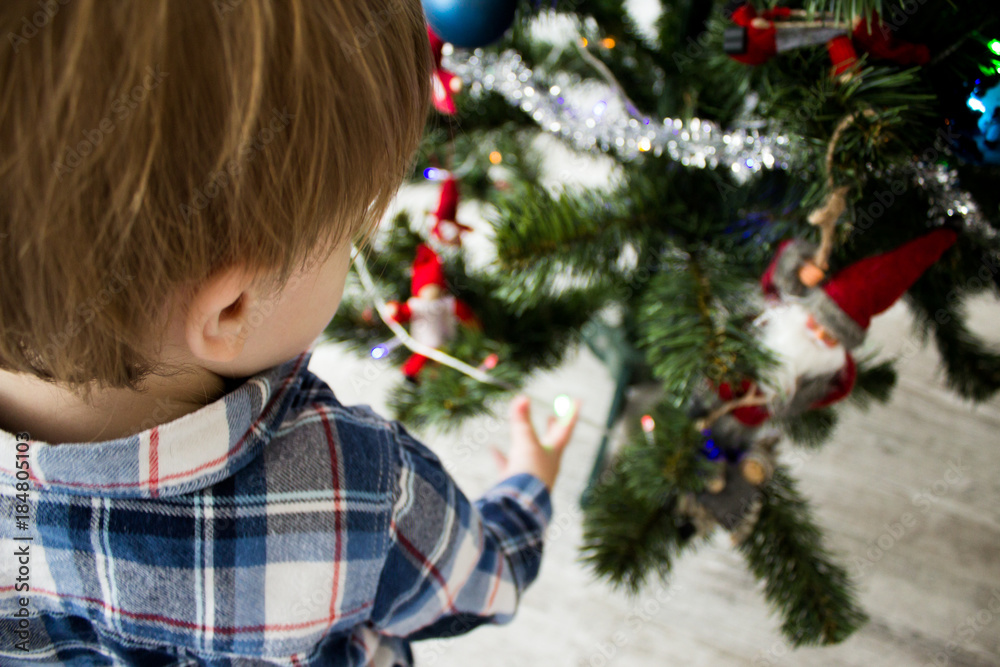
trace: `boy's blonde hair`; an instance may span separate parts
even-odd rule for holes
[[[150,352],[168,317],[167,296],[192,289],[220,270],[240,265],[274,277],[266,285],[279,289],[298,265],[372,229],[383,214],[418,145],[428,108],[431,60],[424,21],[418,0],[207,0],[203,1],[5,0],[0,6],[0,285],[0,366],[85,390],[85,384],[139,389],[143,378],[158,367]]]

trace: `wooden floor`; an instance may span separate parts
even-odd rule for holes
[[[899,381],[891,402],[865,412],[846,407],[832,441],[816,453],[784,447],[782,455],[793,467],[834,552],[854,575],[871,622],[843,644],[831,648],[790,651],[741,557],[730,548],[726,534],[680,560],[668,587],[653,586],[634,599],[613,591],[577,563],[582,521],[577,502],[587,477],[611,396],[612,381],[596,358],[582,350],[559,370],[534,379],[529,388],[539,422],[556,395],[565,392],[582,397],[588,423],[580,424],[555,492],[555,511],[540,577],[525,595],[516,619],[509,626],[480,628],[465,637],[417,644],[418,665],[425,667],[504,667],[511,666],[630,667],[764,665],[825,666],[1000,666],[1000,397],[974,407],[945,389],[935,349],[922,347],[912,331],[909,312],[899,304],[873,322],[868,344],[889,356],[900,356]],[[450,436],[423,434],[468,494],[474,498],[495,480],[488,448],[492,443],[506,448],[506,424],[483,419]],[[335,346],[321,346],[315,353],[311,368],[329,382],[344,403],[368,403],[384,415],[385,390],[399,379],[397,372],[370,360],[361,360]],[[970,305],[973,329],[1000,346],[1000,303],[982,299]]]

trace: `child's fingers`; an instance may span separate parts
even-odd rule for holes
[[[510,414],[512,433],[512,438],[517,439],[523,439],[529,442],[536,440],[536,435],[531,423],[530,410],[530,399],[524,395],[519,395],[513,399],[510,410]]]
[[[491,447],[490,449],[492,457],[497,468],[500,473],[503,474],[507,468],[508,458],[499,450],[495,447]]]
[[[546,435],[545,441],[551,448],[561,448],[567,445],[578,420],[581,402],[578,398],[573,403],[572,411],[566,416],[560,419],[554,419],[550,420],[548,429]]]

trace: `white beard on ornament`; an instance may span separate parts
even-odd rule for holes
[[[760,328],[759,341],[773,353],[778,363],[758,382],[767,397],[780,401],[788,400],[794,393],[801,379],[832,375],[844,367],[846,360],[846,351],[842,344],[827,346],[806,325],[809,314],[799,303],[781,303],[769,308],[759,317],[756,323]]]

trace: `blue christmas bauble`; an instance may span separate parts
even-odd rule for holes
[[[513,22],[517,0],[422,0],[425,16],[432,29],[443,41],[452,43],[455,47],[474,48],[488,45],[500,39]]]
[[[975,137],[976,145],[985,164],[1000,165],[1000,83],[996,83],[991,87],[982,86],[975,88],[967,101],[967,105],[974,114],[978,114],[975,127],[979,130]]]
[[[1000,165],[1000,77],[978,78],[973,84],[966,86],[958,97],[962,103],[960,108],[949,114],[949,138],[956,153],[967,162],[980,165]]]

